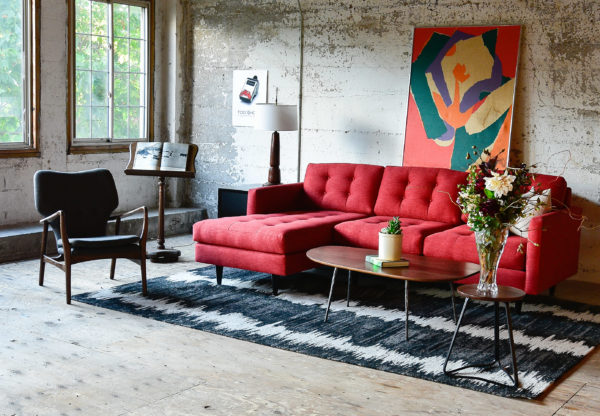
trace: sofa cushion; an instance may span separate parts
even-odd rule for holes
[[[427,256],[439,257],[461,261],[466,261],[475,263],[479,263],[474,234],[470,229],[468,225],[464,224],[426,237],[424,243],[423,254]],[[500,260],[499,267],[517,270],[525,270],[525,265],[527,245],[527,239],[513,235],[509,235],[505,248]]]
[[[321,209],[368,214],[372,214],[384,167],[375,165],[357,164],[334,163],[330,164],[308,164],[304,181],[304,191],[313,206],[317,209]]]
[[[401,217],[456,224],[460,222],[460,209],[455,203],[458,193],[457,185],[465,182],[467,173],[442,168],[405,167],[389,166],[385,168],[374,211],[376,215],[400,216]]]
[[[391,217],[389,216],[374,216],[367,218],[345,222],[338,224],[334,227],[334,242],[339,244],[370,248],[378,250],[378,234],[380,230],[386,226]],[[448,229],[451,225],[445,223],[406,218],[400,218],[403,235],[402,244],[403,252],[411,254],[422,254],[423,248],[423,241],[427,235]]]
[[[362,214],[333,211],[318,211],[314,212],[297,212],[266,214],[253,214],[253,215],[204,220],[196,223],[193,228],[193,237],[196,242],[263,252],[283,254],[298,252],[322,245],[331,244],[332,240],[333,226],[339,222],[352,220],[364,217]]]

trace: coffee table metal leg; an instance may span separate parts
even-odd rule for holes
[[[333,274],[332,275],[331,286],[328,301],[325,317],[324,321],[327,322],[332,296],[333,291],[336,277],[338,270],[338,268],[334,268]]]
[[[405,340],[407,341],[409,337],[409,284],[408,280],[405,280]]]
[[[349,303],[351,290],[351,283],[352,271],[350,270],[348,270],[348,274],[347,289],[347,307],[349,307]]]
[[[456,309],[455,300],[455,286],[453,282],[450,282],[451,297],[452,305],[452,309],[454,322],[456,325],[457,321]]]

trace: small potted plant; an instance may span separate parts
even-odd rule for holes
[[[387,227],[382,228],[379,234],[379,240],[378,257],[381,259],[391,261],[399,261],[402,257],[402,234],[401,223],[398,217],[393,217],[388,223]]]

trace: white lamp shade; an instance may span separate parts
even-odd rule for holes
[[[259,130],[274,131],[294,131],[298,129],[297,105],[257,104],[256,104],[254,122],[254,128]]]

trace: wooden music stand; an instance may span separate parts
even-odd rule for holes
[[[158,232],[157,249],[154,251],[147,251],[147,257],[153,262],[158,262],[162,263],[175,262],[182,253],[178,250],[165,248],[164,227],[165,191],[165,177],[191,178],[195,177],[195,168],[194,163],[198,150],[197,144],[189,144],[189,149],[185,171],[163,170],[151,170],[133,169],[134,162],[136,153],[137,143],[130,143],[130,160],[124,172],[126,175],[145,176],[154,176],[158,177],[159,202],[158,209]]]

